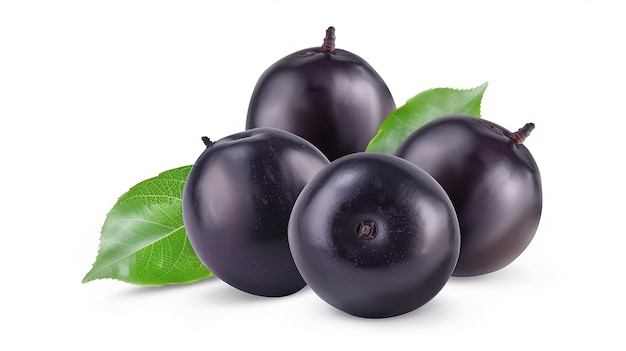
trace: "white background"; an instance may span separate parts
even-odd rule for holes
[[[166,349],[183,350],[268,346],[277,349],[434,349],[478,349],[491,350],[572,349],[623,350],[626,307],[624,281],[624,140],[626,112],[626,9],[619,1],[421,2],[312,1],[287,3],[230,1],[228,5],[187,1],[4,1],[0,7],[0,138],[1,173],[0,278],[0,350],[19,350],[51,348],[94,350]],[[256,80],[270,64],[293,51],[321,44],[327,26],[337,27],[337,46],[363,56],[385,80],[399,105],[422,90],[437,87],[471,88],[489,81],[482,108],[483,117],[513,130],[530,121],[538,126],[526,142],[542,172],[544,195],[543,217],[534,241],[518,260],[503,270],[477,278],[453,278],[430,303],[411,313],[390,319],[372,320],[352,317],[330,307],[307,288],[289,297],[270,299],[244,294],[215,279],[181,287],[143,288],[112,280],[80,283],[96,257],[101,226],[118,196],[135,184],[168,169],[193,163],[203,149],[201,135],[217,139],[244,129],[248,102]]]

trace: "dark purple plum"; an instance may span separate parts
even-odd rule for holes
[[[395,108],[395,104],[387,85],[375,70],[362,58],[348,51],[335,48],[335,29],[331,26],[327,31],[323,46],[304,49],[293,53],[276,62],[263,73],[255,86],[249,106],[246,128],[267,127],[275,127],[292,132],[308,140],[321,150],[331,161],[346,154],[364,151],[370,140],[377,132],[381,123]]]
[[[288,246],[287,227],[290,214],[297,197],[307,182],[321,169],[329,163],[326,157],[309,142],[289,132],[271,128],[256,128],[226,137],[214,143],[204,138],[207,147],[192,167],[184,187],[182,212],[187,235],[196,254],[211,272],[221,280],[240,290],[257,295],[272,297],[290,295],[306,285],[294,263]]]
[[[359,317],[374,318],[390,317],[413,311],[431,300],[443,287],[448,280],[458,259],[460,243],[459,227],[452,203],[440,185],[424,171],[407,161],[392,155],[373,153],[355,153],[338,159],[320,171],[305,187],[298,198],[292,212],[288,229],[289,243],[295,263],[305,281],[320,298],[340,310]]]
[[[542,190],[540,173],[534,158],[523,142],[535,126],[530,122],[514,133],[488,120],[462,115],[442,116],[423,126],[412,134],[400,145],[395,154],[422,168],[434,177],[447,192],[455,208],[459,220],[461,236],[461,253],[453,276],[476,276],[500,270],[515,260],[527,247],[533,238],[539,225],[542,208]]]

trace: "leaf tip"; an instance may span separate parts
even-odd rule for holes
[[[477,113],[476,117],[481,118],[482,114],[482,98],[488,86],[488,81],[486,81],[475,89],[479,91],[479,99],[477,109]]]
[[[81,282],[83,284],[85,284],[95,279],[93,279],[93,278],[89,276],[89,272],[85,277],[84,276]]]
[[[476,88],[477,89],[481,91],[482,92],[484,92],[485,91],[489,84],[488,80],[487,82],[486,80],[485,82]]]
[[[85,275],[82,279],[82,284],[85,284],[89,282],[97,279],[94,274],[94,268],[92,265],[92,267]]]

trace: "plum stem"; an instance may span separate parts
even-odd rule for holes
[[[365,220],[357,225],[356,232],[357,233],[359,238],[368,239],[372,239],[376,236],[377,232],[376,224],[374,221],[370,220]]]
[[[211,139],[206,136],[203,136],[202,139],[203,142],[207,148],[213,145],[216,142],[209,140]]]
[[[323,43],[321,47],[321,52],[326,53],[331,53],[335,48],[335,38],[336,40],[335,32],[335,28],[331,25],[326,31],[326,35],[324,39]]]
[[[534,123],[526,123],[522,128],[518,129],[518,131],[510,133],[508,136],[511,141],[515,144],[522,144],[526,138],[530,135],[531,132],[535,127]]]

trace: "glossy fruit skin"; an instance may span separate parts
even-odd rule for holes
[[[304,279],[314,292],[326,302],[342,311],[359,317],[374,318],[390,317],[413,311],[431,300],[442,288],[448,280],[458,259],[460,243],[458,222],[452,205],[444,190],[430,175],[406,161],[392,155],[373,153],[355,153],[336,160],[317,174],[305,187],[295,204],[289,223],[289,242],[294,260]],[[370,227],[362,231],[364,224]]]
[[[515,144],[509,137],[510,131],[488,120],[462,115],[452,115],[439,118],[421,127],[406,139],[394,153],[424,169],[436,179],[447,192],[455,207],[461,228],[461,253],[453,276],[476,276],[496,271],[510,264],[526,249],[534,236],[539,224],[542,208],[542,190],[540,173],[536,163],[529,150],[522,144]]]
[[[270,128],[259,128],[238,133],[222,139],[207,147],[190,170],[183,192],[183,218],[188,237],[195,252],[200,259],[218,278],[236,288],[255,295],[274,297],[290,295],[306,285],[296,268],[290,253],[287,237],[287,226],[290,213],[297,197],[307,182],[321,169],[329,163],[325,156],[309,142],[288,132]]]
[[[306,49],[292,53],[275,63],[264,72],[257,83],[252,95],[247,116],[246,128],[265,127],[274,127],[292,132],[308,140],[319,148],[331,161],[349,153],[364,151],[370,141],[377,132],[381,123],[395,108],[395,103],[386,84],[374,69],[362,58],[348,51],[336,49],[330,53],[324,53],[319,47]]]

